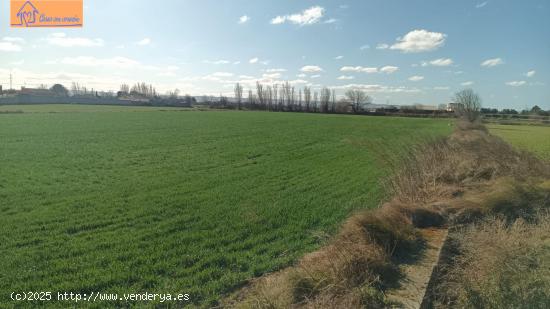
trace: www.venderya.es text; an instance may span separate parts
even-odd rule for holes
[[[189,294],[185,293],[178,293],[174,294],[168,293],[152,293],[148,292],[136,293],[111,293],[91,292],[87,293],[65,292],[58,292],[45,291],[41,292],[13,292],[9,295],[12,301],[21,302],[61,301],[66,302],[93,302],[112,301],[135,302],[157,302],[161,303],[168,302],[188,302],[191,298]]]

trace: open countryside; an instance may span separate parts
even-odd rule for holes
[[[447,120],[253,112],[200,112],[180,110],[160,111],[144,108],[132,108],[53,106],[20,106],[21,114],[0,114],[2,173],[0,192],[2,199],[0,226],[2,239],[0,250],[7,253],[0,261],[4,274],[0,287],[3,294],[13,289],[25,289],[30,281],[34,289],[120,292],[138,290],[191,293],[194,304],[213,304],[248,278],[278,269],[322,244],[344,218],[357,209],[376,207],[385,194],[380,181],[392,170],[391,157],[396,158],[408,146],[448,134],[452,128]]]

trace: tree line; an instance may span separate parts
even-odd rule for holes
[[[314,90],[308,86],[298,89],[293,85],[287,82],[280,84],[265,85],[257,81],[254,89],[249,89],[245,95],[244,87],[240,83],[236,83],[234,90],[234,96],[231,100],[227,96],[220,95],[219,100],[211,99],[206,102],[209,106],[217,108],[242,109],[287,112],[301,112],[334,113],[350,112],[359,113],[363,111],[365,105],[372,103],[372,98],[364,91],[357,89],[351,89],[346,92],[344,98],[337,100],[336,95],[336,91],[327,87],[323,87],[320,91]]]

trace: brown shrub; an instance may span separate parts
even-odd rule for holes
[[[454,258],[445,275],[445,282],[440,288],[438,295],[433,303],[434,307],[447,308],[451,307],[464,308],[550,308],[550,237],[550,217],[547,213],[540,216],[535,224],[529,224],[520,219],[511,224],[505,219],[491,218],[473,226],[468,227],[454,235],[460,254]]]

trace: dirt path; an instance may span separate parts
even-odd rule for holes
[[[432,228],[421,230],[422,235],[426,241],[426,248],[419,260],[412,264],[405,264],[401,266],[402,272],[405,276],[399,288],[387,291],[386,296],[391,303],[396,303],[395,308],[420,308],[433,272],[439,261],[442,247],[447,237],[448,229],[438,229]]]

